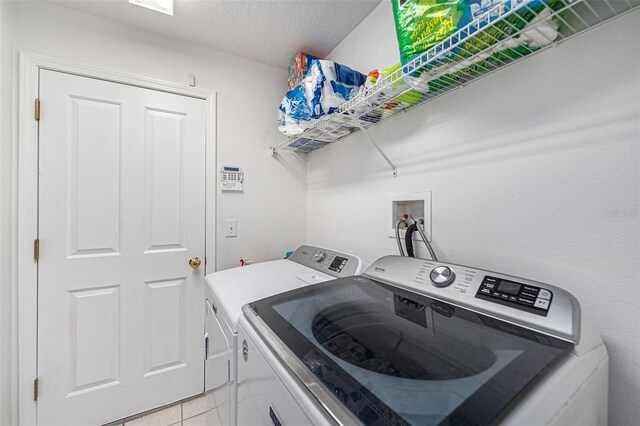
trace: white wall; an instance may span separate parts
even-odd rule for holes
[[[387,197],[391,192],[433,190],[433,245],[441,260],[483,267],[558,285],[571,291],[581,303],[584,314],[594,318],[603,335],[611,357],[610,391],[610,421],[614,425],[636,424],[640,415],[640,267],[640,61],[638,50],[640,11],[632,14],[490,76],[374,128],[371,133],[398,166],[398,177],[393,178],[390,169],[360,133],[308,156],[308,242],[357,253],[369,261],[397,251],[394,240],[388,238]],[[386,68],[399,60],[390,3],[384,2],[330,54],[331,58],[365,72],[375,68]]]
[[[11,424],[12,385],[12,347],[15,342],[15,338],[12,334],[12,303],[13,295],[11,283],[12,263],[11,251],[12,243],[12,232],[10,219],[12,208],[12,169],[13,157],[11,137],[12,127],[11,62],[11,43],[12,37],[11,4],[6,2],[0,2],[0,425]]]
[[[267,148],[283,139],[276,130],[277,106],[286,87],[286,71],[221,52],[152,35],[118,23],[50,4],[35,2],[20,2],[12,5],[2,0],[2,24],[8,19],[14,28],[10,54],[13,76],[2,75],[2,81],[13,83],[13,118],[11,104],[6,102],[4,88],[2,95],[2,137],[0,147],[1,175],[0,220],[2,260],[0,281],[1,349],[0,424],[10,424],[11,406],[6,378],[11,374],[9,348],[13,349],[13,360],[15,364],[15,337],[6,321],[11,315],[11,299],[15,297],[15,282],[12,278],[10,245],[12,190],[16,183],[12,160],[16,153],[17,133],[7,134],[5,125],[14,123],[17,113],[18,51],[27,51],[66,59],[114,70],[186,84],[189,72],[195,74],[198,86],[215,90],[217,94],[217,143],[218,165],[211,165],[209,173],[216,173],[220,165],[241,165],[245,172],[244,193],[218,193],[217,221],[219,230],[225,218],[238,219],[238,238],[225,240],[220,231],[217,241],[217,268],[223,269],[239,265],[239,258],[249,257],[256,261],[277,259],[306,240],[306,188],[304,183],[305,165],[294,159],[277,159],[270,156]],[[3,67],[7,63],[3,55]]]

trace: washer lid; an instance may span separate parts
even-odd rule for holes
[[[247,317],[265,337],[266,341],[325,407],[336,406],[335,401],[327,404],[326,397],[339,400],[344,411],[330,412],[339,423],[353,415],[366,424],[489,424],[497,422],[534,383],[573,349],[572,343],[539,333],[432,298],[414,293],[361,276],[345,278],[288,292],[250,304]],[[307,386],[309,376],[324,385],[325,391],[320,393],[313,391],[318,386]]]

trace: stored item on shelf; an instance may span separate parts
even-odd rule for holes
[[[402,63],[406,64],[419,55],[435,46],[437,55],[439,49],[448,51],[450,57],[454,54],[470,56],[503,39],[508,27],[520,30],[530,21],[547,5],[553,7],[559,0],[393,0],[393,10]],[[474,28],[476,18],[489,14],[489,22],[501,15],[504,11],[515,10],[515,13],[497,28],[488,30],[482,37],[476,38],[472,35],[488,23],[486,19],[479,21],[479,27]],[[463,36],[449,37],[468,24],[472,24]],[[465,36],[470,39],[465,41]],[[442,45],[438,44],[445,41]]]
[[[297,86],[292,90],[288,92],[283,101],[285,106],[284,110],[287,115],[293,118],[307,120],[313,117],[312,106],[308,101],[307,95],[305,92],[305,88],[301,86]]]
[[[295,56],[289,68],[288,85],[290,90],[292,89],[302,81],[307,74],[311,61],[318,58],[305,52],[301,52]]]
[[[393,10],[402,64],[406,63],[448,37],[460,28],[470,22],[471,13],[470,4],[473,0],[393,0]]]
[[[406,76],[399,78],[383,89],[379,91],[370,99],[369,104],[373,106],[379,106],[387,110],[398,108],[407,108],[420,102],[429,90],[428,81],[429,77],[426,73],[418,76]],[[370,87],[376,84],[381,77],[386,77],[391,75],[401,67],[400,63],[383,70],[374,70],[369,73],[365,87]],[[376,122],[382,117],[375,114],[368,113],[366,120],[372,122]],[[359,118],[365,119],[363,116]]]
[[[356,128],[350,127],[339,127],[339,128],[323,132],[314,139],[318,141],[330,142],[338,139],[348,135],[354,132]]]
[[[289,65],[288,70],[288,81],[291,81],[294,77],[294,68],[293,63]]]
[[[355,96],[366,81],[366,75],[354,70],[347,66],[327,60],[313,60],[311,63],[308,76],[305,80],[305,84],[310,77],[313,84],[313,89],[314,100],[319,102],[321,108],[320,115],[331,114],[345,102]]]
[[[322,147],[328,144],[329,142],[322,141],[305,138],[299,138],[287,146],[300,152],[310,152]]]
[[[513,59],[517,59],[529,53],[526,49],[517,49],[522,46],[527,47],[532,51],[539,49],[554,42],[558,36],[559,23],[556,19],[543,20],[551,13],[547,12],[542,12],[540,17],[533,21],[522,30],[518,36],[500,43],[470,58],[457,62],[452,61],[447,70],[450,72],[457,72],[468,68],[475,64],[479,64],[485,61],[492,62],[491,66],[496,66],[500,56],[506,56]]]
[[[374,109],[360,116],[359,119],[362,122],[367,123],[362,126],[366,125],[375,124],[379,122],[382,118],[382,113],[380,110]]]
[[[498,68],[505,63],[520,59],[543,47],[555,42],[559,38],[560,20],[551,17],[550,9],[544,9],[537,1],[539,9],[534,20],[531,16],[523,16],[522,24],[519,29],[519,34],[515,37],[504,40],[489,47],[478,38],[474,37],[462,46],[465,53],[459,52],[455,54],[455,60],[447,58],[430,63],[423,68],[429,71],[421,75],[429,74],[431,78],[429,82],[430,91],[439,91],[453,84],[466,75]],[[555,7],[559,1],[551,0],[548,6]],[[505,31],[504,27],[497,31]],[[473,52],[472,56],[465,52]]]
[[[296,86],[301,83],[306,75],[306,73],[305,71],[305,75],[297,75],[292,77],[288,82],[288,87],[290,91],[292,89]]]
[[[279,113],[278,127],[281,132],[290,135],[296,135],[313,126],[321,116],[333,113],[339,106],[356,95],[366,80],[366,76],[346,66],[330,61],[315,59],[310,64],[308,73],[301,83],[286,93],[279,107]]]
[[[304,126],[304,121],[301,125],[301,121],[288,116],[281,110],[279,110],[278,121],[278,130],[283,133],[291,136],[301,134],[307,128],[302,126]]]

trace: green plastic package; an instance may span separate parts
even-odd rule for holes
[[[468,23],[468,14],[469,4],[474,0],[392,0],[396,29],[400,49],[401,63],[406,63],[421,53],[429,49],[451,35],[460,28]]]
[[[406,64],[419,55],[444,41],[444,49],[450,49],[449,53],[440,58],[439,62],[446,62],[454,57],[469,57],[498,42],[514,30],[521,30],[536,18],[541,18],[539,14],[562,8],[563,3],[558,0],[392,0],[393,4],[394,16],[402,63]],[[481,31],[475,25],[477,17],[483,17],[482,25],[488,25],[485,14],[497,9],[514,12],[504,21],[498,23],[494,26]],[[464,27],[472,23],[468,30],[472,35],[459,47],[453,49],[446,39]],[[504,52],[514,58],[523,56],[516,51]],[[438,66],[436,62],[429,66]]]

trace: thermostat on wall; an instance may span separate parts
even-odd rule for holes
[[[222,191],[243,191],[243,185],[242,187],[243,177],[243,173],[241,168],[236,166],[222,166],[220,170],[221,188]]]

